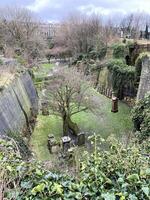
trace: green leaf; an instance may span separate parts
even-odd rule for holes
[[[22,180],[21,185],[21,187],[25,189],[30,189],[32,186],[33,185],[31,181],[25,181],[23,182]]]
[[[1,152],[0,154],[0,160],[4,159],[3,158],[3,154]]]
[[[34,195],[36,195],[38,192],[42,193],[40,192],[44,191],[45,187],[45,185],[46,184],[42,183],[38,185],[31,190],[31,194]]]
[[[12,172],[13,170],[11,166],[8,166],[6,167],[8,171]]]
[[[149,176],[150,174],[150,168],[146,168],[148,169],[143,169],[140,171],[140,175],[143,176],[144,175]]]
[[[139,181],[139,175],[137,174],[131,174],[133,175],[129,175],[127,178],[128,181],[130,182],[134,182]]]
[[[7,190],[9,191],[5,194],[8,200],[9,199],[17,199],[15,198],[19,196],[19,192],[15,190]]]
[[[120,183],[124,183],[124,179],[121,177],[119,178],[118,178],[117,182]]]
[[[106,177],[106,182],[104,183],[112,184],[112,183],[111,179],[107,178]]]
[[[52,187],[53,192],[57,192],[55,193],[62,195],[63,193],[63,189],[61,185],[56,183],[54,183],[53,189]]]
[[[104,193],[100,196],[104,198],[104,200],[115,200],[116,199],[114,194],[106,193]]]
[[[42,176],[42,171],[38,169],[37,168],[35,173],[40,176]]]
[[[138,200],[138,199],[134,194],[130,194],[129,196],[129,200]]]
[[[145,186],[141,188],[143,189],[142,190],[147,197],[149,197],[149,189],[150,191],[149,187]]]
[[[125,196],[121,193],[116,193],[116,195],[115,193],[117,200],[119,196],[119,200],[125,200]]]
[[[75,198],[79,200],[83,199],[82,198],[82,194],[78,192],[75,193]]]

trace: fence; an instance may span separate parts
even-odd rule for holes
[[[97,91],[102,94],[109,98],[112,98],[112,89],[106,87],[102,85],[100,85],[97,87]]]
[[[123,92],[123,94],[124,98],[121,100],[127,103],[129,105],[134,105],[135,103],[135,92],[134,94],[132,90],[132,92],[129,90],[125,89]],[[112,89],[106,87],[102,85],[100,85],[97,87],[97,91],[101,94],[102,94],[111,99],[113,94],[113,93]]]

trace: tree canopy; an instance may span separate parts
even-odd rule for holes
[[[71,131],[76,136],[79,131],[77,124],[76,124],[72,122],[71,117],[72,116],[80,112],[85,111],[88,109],[92,109],[93,107],[92,101],[93,101],[90,95],[90,89],[91,83],[88,76],[86,76],[80,71],[79,71],[75,68],[59,68],[53,75],[51,79],[48,83],[47,86],[47,95],[49,102],[50,109],[52,112],[54,114],[61,117],[63,120],[63,127],[64,135],[68,135],[69,131]]]

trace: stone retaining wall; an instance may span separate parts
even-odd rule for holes
[[[36,115],[38,111],[38,96],[31,77],[28,72],[24,72],[24,73],[19,76],[19,77],[15,78],[9,86],[2,91],[0,93],[0,136],[7,135],[7,131],[16,132],[22,131],[25,126],[26,126],[33,114]]]
[[[137,98],[137,100],[143,99],[146,93],[150,92],[150,57],[146,57],[143,61],[142,64],[142,68],[140,80],[138,91]]]

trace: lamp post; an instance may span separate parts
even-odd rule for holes
[[[114,96],[112,98],[112,107],[111,112],[115,113],[118,112],[118,98]]]

